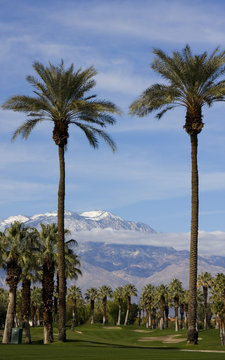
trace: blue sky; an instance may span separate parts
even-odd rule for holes
[[[159,121],[152,115],[142,119],[128,116],[129,105],[146,87],[161,80],[149,69],[153,58],[152,49],[156,47],[170,53],[174,50],[181,50],[188,42],[195,53],[210,52],[218,46],[225,50],[225,3],[221,1],[160,1],[142,0],[118,1],[110,0],[56,1],[0,0],[0,69],[1,77],[0,98],[2,103],[11,96],[17,94],[32,94],[32,89],[25,79],[26,75],[33,74],[32,63],[37,60],[47,65],[49,61],[57,65],[63,58],[67,67],[72,63],[76,68],[94,65],[97,70],[95,93],[100,97],[112,101],[122,109],[123,115],[117,118],[117,125],[107,129],[117,144],[118,151],[114,154],[103,144],[94,152],[81,132],[71,126],[68,149],[66,156],[66,209],[77,212],[100,209],[111,211],[129,220],[142,221],[161,232],[186,233],[190,228],[190,139],[183,129],[185,112],[182,108],[169,112]],[[56,210],[57,206],[58,170],[57,148],[53,142],[51,124],[40,124],[26,141],[19,139],[12,143],[11,138],[13,132],[25,119],[23,114],[0,110],[1,171],[0,184],[0,219],[19,214],[30,215]],[[199,138],[200,208],[200,229],[209,232],[218,231],[225,232],[225,104],[220,103],[209,109],[203,109],[205,126]]]

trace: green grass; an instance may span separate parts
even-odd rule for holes
[[[85,325],[75,328],[75,331],[67,330],[67,343],[59,343],[56,341],[50,345],[43,345],[42,341],[43,335],[43,328],[37,328],[31,329],[32,341],[32,345],[0,345],[0,360],[20,360],[25,359],[44,360],[49,359],[62,360],[66,359],[99,360],[140,360],[149,359],[153,360],[162,359],[174,360],[178,359],[205,360],[210,359],[214,360],[225,359],[225,353],[211,353],[189,352],[180,351],[181,349],[188,350],[214,350],[225,351],[225,347],[220,346],[219,331],[215,330],[199,331],[199,337],[202,338],[197,346],[190,346],[186,344],[186,331],[180,331],[177,333],[184,337],[184,341],[179,343],[163,343],[162,341],[146,342],[140,342],[138,339],[151,336],[155,337],[171,335],[175,335],[174,331],[170,329],[161,331],[159,330],[149,330],[148,333],[139,333],[132,330],[145,330],[147,329],[133,326],[121,327],[122,330],[105,328],[99,325]],[[54,330],[55,340],[57,339],[57,330]]]

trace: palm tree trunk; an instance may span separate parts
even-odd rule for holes
[[[11,341],[11,337],[12,329],[14,325],[15,306],[16,302],[16,288],[15,286],[11,286],[9,290],[9,298],[7,312],[6,317],[4,330],[2,343],[10,343]]]
[[[184,327],[184,305],[182,302],[180,305],[180,315],[181,317],[180,326],[182,330]]]
[[[126,326],[128,322],[129,313],[130,309],[130,296],[128,296],[127,301],[127,309],[125,318],[124,325]]]
[[[29,279],[25,279],[22,284],[22,312],[23,324],[23,328],[25,328],[25,342],[26,344],[30,344],[31,343],[30,328],[29,319],[30,321],[30,288],[31,282]]]
[[[72,306],[72,324],[71,328],[73,331],[76,324],[76,299],[73,299]]]
[[[167,303],[165,306],[165,316],[164,327],[167,328],[168,328],[168,321],[169,311],[169,307]]]
[[[91,324],[94,324],[94,301],[95,300],[91,299]]]
[[[107,300],[106,295],[103,299],[103,327],[106,323],[106,312],[107,304]]]
[[[203,290],[204,304],[204,330],[208,329],[207,328],[207,302],[208,292],[208,288],[207,286],[203,286]]]
[[[191,149],[192,171],[192,199],[191,203],[192,207],[191,220],[191,228],[190,251],[190,258],[189,281],[189,300],[188,309],[189,315],[188,320],[187,343],[192,344],[198,344],[198,333],[196,329],[197,311],[197,275],[198,241],[198,223],[199,201],[199,195],[198,172],[197,155],[198,141],[197,134],[193,134],[195,135],[190,135],[191,143]]]
[[[58,148],[59,160],[60,172],[60,176],[58,192],[58,264],[59,286],[59,293],[58,316],[58,340],[64,342],[66,341],[66,289],[65,266],[65,260],[64,237],[64,219],[65,197],[65,168],[64,149],[64,145],[59,145]]]
[[[54,279],[54,263],[52,263],[48,261],[46,261],[43,265],[42,285],[42,289],[43,311],[43,315],[44,337],[44,344],[49,344],[49,343],[53,342],[53,325],[52,321],[53,303]]]
[[[165,300],[164,296],[161,296],[160,301],[160,319],[159,326],[160,330],[163,330],[164,328],[164,312],[165,304]]]
[[[119,307],[118,316],[117,325],[120,325],[121,323],[121,316],[122,306],[122,302],[120,298],[119,300]]]
[[[151,328],[152,328],[152,318],[151,307],[149,307],[148,320],[148,327]]]

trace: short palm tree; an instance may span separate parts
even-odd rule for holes
[[[124,288],[122,286],[118,286],[120,287],[117,287],[113,293],[113,298],[117,300],[118,302],[119,307],[118,311],[118,315],[117,324],[119,327],[121,324],[121,318],[122,308],[122,304],[124,297]]]
[[[27,235],[27,230],[22,223],[14,222],[4,232],[0,234],[1,260],[1,264],[7,273],[6,282],[9,287],[9,298],[7,311],[4,330],[2,343],[10,343],[12,330],[14,323],[16,304],[16,293],[18,284],[20,280],[22,270],[22,266],[21,255],[23,250],[23,246]]]
[[[64,243],[64,219],[65,197],[65,167],[64,152],[69,136],[69,126],[74,125],[84,132],[92,148],[98,148],[98,138],[101,138],[115,151],[115,144],[103,129],[108,125],[112,125],[116,122],[111,114],[120,113],[119,109],[112,103],[107,101],[97,100],[95,95],[90,95],[89,91],[95,86],[94,76],[98,73],[92,66],[84,70],[80,69],[74,71],[73,64],[66,70],[62,61],[61,65],[55,66],[51,64],[47,67],[38,62],[33,63],[33,67],[38,77],[28,76],[27,80],[34,88],[34,94],[37,96],[14,96],[2,105],[3,109],[24,112],[28,117],[26,122],[15,131],[13,139],[20,135],[24,138],[28,137],[35,126],[42,121],[48,120],[53,123],[53,140],[58,148],[60,172],[60,176],[58,192],[58,248],[59,260],[58,264],[59,272],[59,333],[58,337],[59,341],[66,341],[66,329],[65,325],[66,315],[65,270]]]
[[[31,304],[32,322],[32,326],[40,326],[40,311],[42,304],[42,289],[38,287],[34,286],[33,287],[31,290]]]
[[[80,287],[75,286],[77,285],[72,285],[68,290],[68,294],[67,298],[72,301],[72,330],[73,330],[76,324],[76,312],[77,302],[81,300],[82,298],[82,293]]]
[[[132,284],[128,284],[124,285],[124,296],[126,300],[127,304],[127,308],[126,313],[124,324],[126,326],[128,322],[129,312],[130,312],[131,300],[131,296],[137,296],[137,291],[136,287]]]
[[[178,314],[179,304],[180,296],[182,296],[183,290],[181,281],[175,278],[174,278],[170,284],[169,285],[169,295],[172,303],[174,307],[175,317],[175,331],[179,331]]]
[[[44,340],[44,344],[50,344],[53,340],[53,321],[52,317],[53,307],[54,280],[54,276],[57,262],[57,244],[58,228],[56,224],[46,224],[48,225],[41,224],[41,231],[39,232],[40,242],[40,262],[42,265],[42,290],[43,312]]]
[[[168,287],[165,285],[161,284],[161,285],[157,287],[155,292],[156,294],[156,298],[157,298],[160,310],[160,319],[159,326],[160,330],[163,330],[165,325],[164,324],[165,320],[164,316],[166,304],[168,299]]]
[[[31,299],[31,282],[36,282],[38,279],[38,273],[40,270],[38,263],[39,254],[37,250],[38,250],[39,244],[38,232],[36,229],[28,228],[25,240],[23,243],[23,247],[21,255],[21,264],[22,270],[21,274],[22,288],[21,297],[22,295],[21,302],[22,314],[23,326],[25,329],[25,343],[31,343],[30,326]]]
[[[212,309],[215,315],[218,317],[219,321],[220,337],[221,341],[221,345],[225,345],[225,293],[225,275],[222,273],[218,273],[213,281],[211,291],[211,293]]]
[[[94,324],[94,316],[95,302],[96,298],[97,300],[98,295],[98,291],[97,289],[92,287],[92,288],[87,289],[86,293],[85,294],[85,299],[88,301],[90,301],[91,313],[91,324]]]
[[[196,329],[197,307],[196,295],[197,293],[197,268],[198,246],[198,227],[199,205],[199,192],[198,169],[197,157],[198,141],[198,135],[201,131],[203,127],[202,114],[202,109],[205,105],[210,106],[217,101],[223,101],[225,98],[225,80],[221,79],[221,75],[225,73],[225,51],[219,53],[217,48],[209,57],[206,52],[200,55],[193,55],[189,46],[187,45],[182,52],[174,51],[172,56],[168,56],[166,53],[159,49],[154,49],[155,58],[151,68],[163,77],[166,82],[162,84],[157,83],[148,88],[130,107],[130,113],[142,117],[154,111],[158,111],[156,116],[160,119],[167,111],[179,106],[185,107],[186,113],[186,118],[184,128],[190,137],[191,147],[192,173],[192,205],[190,245],[190,262],[189,285],[190,290],[189,303],[189,322],[187,336],[187,342],[191,344],[197,344],[198,340],[198,333]]]
[[[151,285],[152,284],[148,284],[144,286],[142,290],[142,296],[141,296],[146,312],[146,327],[152,328],[152,316],[151,318],[152,306],[153,298],[156,290],[155,286]]]
[[[210,273],[206,272],[204,273],[203,273],[198,276],[198,280],[197,285],[198,287],[202,287],[203,292],[204,306],[204,328],[206,331],[207,327],[207,309],[208,293],[208,289],[211,287],[212,283],[212,277]]]
[[[113,294],[111,287],[104,285],[98,289],[98,298],[102,301],[103,315],[103,325],[107,324],[106,323],[106,319],[107,305],[107,298],[109,297],[111,298]]]

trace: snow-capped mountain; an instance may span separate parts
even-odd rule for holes
[[[101,229],[124,230],[128,230],[149,233],[156,233],[150,226],[140,222],[127,221],[120,217],[108,212],[100,210],[96,211],[92,211],[84,212],[80,214],[74,212],[68,211],[65,212],[65,228],[69,229],[72,233],[82,231],[88,231],[94,229]],[[38,214],[31,216],[22,216],[24,215],[11,216],[5,220],[0,221],[0,231],[2,231],[8,226],[15,221],[19,221],[25,223],[26,226],[38,227],[40,223],[46,224],[49,223],[57,223],[57,212],[48,212],[43,214]]]
[[[162,283],[167,284],[175,278],[179,278],[183,283],[184,287],[188,288],[188,280],[189,252],[184,250],[180,251],[176,250],[172,247],[159,246],[158,233],[146,224],[127,221],[120,217],[106,211],[99,210],[84,212],[79,214],[74,212],[65,211],[65,227],[70,230],[71,234],[70,236],[78,241],[78,247],[74,249],[80,257],[81,265],[83,276],[78,278],[76,283],[84,290],[90,287],[98,287],[105,284],[114,288],[129,282],[135,284],[139,291],[148,283],[158,285]],[[49,212],[30,216],[12,216],[0,222],[0,231],[2,231],[8,226],[15,221],[23,222],[27,226],[35,227],[39,228],[41,223],[57,223],[57,212]],[[207,271],[214,275],[220,272],[225,272],[225,257],[217,256],[199,257],[199,273]],[[4,272],[0,269],[0,285],[4,283]],[[158,246],[151,246],[154,244]]]

